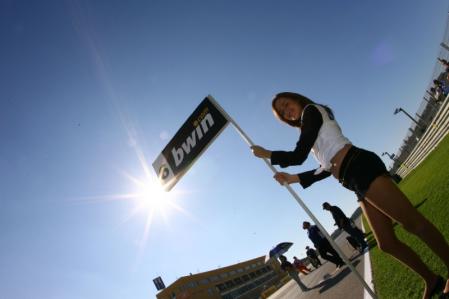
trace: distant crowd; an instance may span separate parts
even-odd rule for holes
[[[449,61],[445,59],[439,58],[438,57],[438,61],[445,67],[445,70],[439,74],[437,78],[433,80],[433,85],[430,89],[430,93],[431,95],[437,103],[439,102],[443,102],[449,93]]]

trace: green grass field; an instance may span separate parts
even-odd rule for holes
[[[447,240],[449,240],[449,136],[448,135],[430,155],[399,184],[402,191],[407,195],[410,200],[444,235]],[[386,299],[400,299],[421,298],[424,288],[424,284],[419,276],[395,259],[379,250],[376,245],[370,252],[372,265],[374,285],[379,298]],[[432,270],[446,278],[448,277],[447,270],[440,259],[430,251],[430,249],[416,237],[408,233],[401,227],[398,224],[395,229],[399,239],[400,239],[410,246],[421,256],[423,260]],[[365,228],[369,228],[364,220]],[[369,240],[370,243],[375,240]]]

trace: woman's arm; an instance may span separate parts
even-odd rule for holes
[[[316,170],[317,169],[313,170],[312,170],[297,174],[291,174],[283,172],[279,172],[274,175],[274,178],[282,185],[285,183],[290,184],[295,183],[299,183],[304,189],[308,187],[314,183],[318,181],[326,178],[330,176],[332,174],[331,173],[327,171],[323,171],[317,174],[315,174]]]
[[[283,168],[288,166],[297,165],[301,165],[305,161],[315,142],[318,136],[319,131],[322,125],[323,121],[321,114],[317,108],[311,105],[304,110],[301,128],[301,132],[300,137],[293,151],[272,151],[265,154],[271,158],[271,165],[279,165]]]
[[[324,179],[330,176],[332,172],[326,171],[324,170],[317,174],[315,174],[318,169],[308,171],[297,174],[299,178],[299,182],[304,189],[316,182]]]

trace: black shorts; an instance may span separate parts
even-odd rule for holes
[[[378,177],[382,175],[389,175],[385,165],[379,156],[372,152],[352,146],[347,153],[343,160],[340,168],[339,179],[340,183],[346,188],[355,192],[359,201],[364,199],[371,183]]]

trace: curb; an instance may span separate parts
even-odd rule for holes
[[[364,256],[364,279],[373,291],[375,291],[373,284],[372,273],[371,263],[370,258],[370,253],[368,250]],[[364,290],[364,294],[363,298],[366,299],[370,299],[371,297],[367,290],[365,288]],[[363,219],[361,219],[361,224],[363,232],[365,232],[365,229],[363,223]]]

